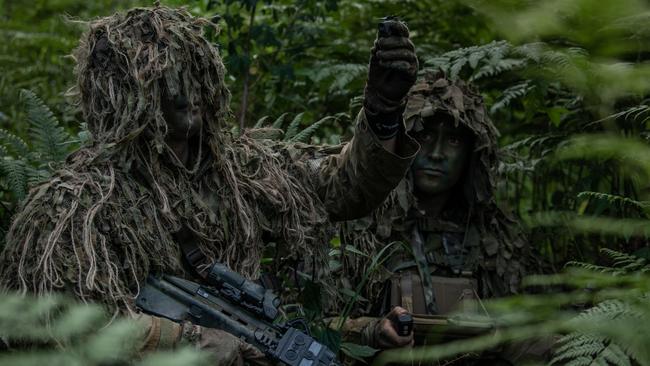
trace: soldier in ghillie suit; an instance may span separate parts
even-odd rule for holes
[[[358,116],[356,137],[337,155],[315,159],[317,148],[293,146],[241,136],[236,138],[224,131],[230,94],[224,83],[225,70],[217,48],[203,37],[202,30],[215,25],[181,10],[158,6],[151,8],[140,8],[92,21],[75,52],[76,96],[93,139],[73,154],[49,181],[33,188],[7,234],[7,244],[0,257],[0,279],[3,287],[37,294],[64,291],[83,301],[103,303],[110,312],[132,315],[140,320],[146,333],[144,349],[173,345],[182,338],[216,351],[215,356],[241,363],[241,352],[255,353],[237,340],[213,330],[139,315],[133,301],[149,272],[191,277],[216,259],[249,278],[257,277],[265,241],[284,243],[287,252],[313,258],[319,266],[325,263],[330,221],[360,217],[375,208],[402,179],[419,146],[405,134],[402,118],[407,92],[415,81],[418,63],[404,23],[391,21],[391,37],[378,38],[373,49],[363,109]],[[203,258],[196,267],[183,256],[188,242]]]
[[[380,208],[365,218],[340,224],[342,256],[342,286],[354,291],[365,273],[370,273],[370,278],[361,294],[362,298],[352,316],[382,316],[395,306],[401,306],[415,315],[446,315],[457,309],[463,299],[492,298],[516,293],[530,257],[529,247],[517,224],[498,208],[494,199],[498,132],[488,116],[481,96],[471,87],[460,81],[451,81],[441,74],[426,73],[411,90],[404,117],[407,130],[422,146],[409,173]],[[371,322],[365,323],[358,318],[348,324],[352,332],[358,332],[364,343],[381,348],[386,322],[363,318]],[[372,270],[367,264],[387,245],[393,246],[384,253],[392,253],[379,268]],[[366,255],[359,255],[344,249],[350,245]]]

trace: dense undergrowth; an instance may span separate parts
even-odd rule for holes
[[[499,204],[521,217],[529,230],[531,243],[543,254],[555,274],[529,278],[529,284],[558,290],[551,294],[521,296],[487,304],[491,315],[503,329],[496,335],[461,341],[451,346],[423,348],[412,353],[386,353],[382,360],[409,358],[432,360],[490,348],[505,341],[562,334],[552,363],[579,365],[650,365],[648,287],[648,230],[650,159],[648,120],[650,116],[648,51],[650,7],[643,1],[552,0],[540,3],[520,0],[412,1],[401,2],[332,0],[260,1],[189,1],[169,0],[166,4],[187,5],[192,12],[211,17],[223,30],[211,39],[220,45],[227,64],[233,96],[231,128],[236,133],[243,128],[265,126],[285,129],[267,137],[332,144],[350,137],[354,115],[359,109],[368,56],[378,18],[393,13],[408,21],[423,69],[444,70],[450,76],[470,80],[481,89],[493,119],[501,132]],[[68,153],[89,138],[74,107],[65,103],[64,93],[72,84],[72,62],[68,57],[82,28],[79,23],[64,21],[64,14],[73,19],[104,15],[116,10],[112,1],[84,2],[77,0],[35,0],[32,7],[16,1],[0,0],[0,218],[2,235],[30,184],[45,178]],[[92,331],[82,326],[59,334],[64,341],[53,342],[42,328],[34,328],[44,352],[22,359],[23,364],[34,364],[43,357],[53,357],[48,344],[71,349],[76,364],[105,364],[118,361],[86,358],[106,354],[92,349],[130,332],[120,324],[102,330],[89,339],[80,336]],[[90,309],[48,299],[35,303],[30,322],[36,321],[47,306],[61,306],[63,315],[80,320],[97,317]],[[24,306],[18,298],[6,297],[0,308],[0,333],[18,337],[29,336],[15,333],[11,313]],[[120,8],[150,3],[130,0]]]

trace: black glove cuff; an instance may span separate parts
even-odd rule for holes
[[[402,110],[389,113],[376,113],[367,108],[365,110],[366,118],[371,129],[379,140],[389,140],[397,135],[403,127],[401,120]]]
[[[373,88],[369,85],[366,85],[364,100],[364,107],[367,119],[371,129],[380,140],[388,140],[396,136],[402,127],[402,116],[406,103],[406,97],[398,101],[393,101],[382,96]]]

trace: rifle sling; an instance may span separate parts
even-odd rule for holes
[[[208,263],[208,258],[192,240],[179,240],[181,250],[186,261],[189,266],[196,274],[202,278],[205,278],[206,276],[205,270]]]
[[[428,263],[426,259],[423,240],[419,230],[417,226],[415,226],[412,233],[412,249],[422,284],[425,300],[427,310],[429,314],[438,314],[438,308],[435,296],[433,292],[433,283]]]

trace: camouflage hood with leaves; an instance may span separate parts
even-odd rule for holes
[[[498,131],[487,114],[482,96],[470,86],[459,80],[451,80],[441,73],[425,73],[410,90],[408,102],[404,114],[404,120],[407,131],[418,132],[422,130],[426,119],[440,113],[449,114],[457,126],[464,126],[472,133],[474,140],[472,154],[466,172],[461,179],[459,190],[454,190],[462,195],[462,205],[447,205],[440,218],[454,222],[462,227],[475,226],[479,232],[483,263],[492,263],[489,268],[481,268],[484,292],[481,296],[496,296],[516,292],[524,271],[524,262],[529,259],[524,248],[527,244],[516,222],[499,210],[494,200],[495,176],[497,167]],[[414,195],[412,179],[410,173],[391,194],[381,207],[365,218],[339,224],[342,247],[342,286],[346,287],[359,282],[364,273],[369,272],[368,263],[384,247],[392,242],[405,242],[409,240],[411,230],[417,223],[421,214],[417,207],[417,199]],[[368,283],[361,295],[367,300],[364,305],[358,307],[360,314],[365,314],[377,301],[385,282],[392,274],[380,266],[369,277]],[[344,250],[348,244],[354,247],[353,252]],[[401,251],[400,245],[394,245],[395,254]],[[357,255],[360,250],[365,256]],[[450,200],[455,204],[460,200]]]
[[[222,130],[229,115],[229,92],[224,83],[225,69],[217,49],[203,37],[203,30],[218,31],[210,22],[192,16],[184,10],[157,6],[153,8],[137,8],[124,13],[91,21],[75,52],[77,84],[72,93],[80,106],[92,136],[88,144],[72,154],[48,182],[33,188],[7,234],[7,245],[0,258],[0,278],[4,287],[38,294],[63,290],[73,292],[81,299],[99,301],[114,309],[129,309],[142,281],[149,272],[183,273],[180,250],[174,236],[182,229],[189,232],[209,260],[220,260],[249,277],[258,276],[263,239],[291,243],[289,252],[324,260],[323,246],[328,240],[327,213],[307,183],[308,167],[294,163],[295,152],[278,143],[244,137],[234,138]],[[191,105],[200,107],[204,123],[201,132],[191,140],[191,161],[186,165],[180,162],[166,142],[167,126],[161,110],[162,96],[184,94]]]
[[[464,181],[463,193],[468,204],[489,204],[493,198],[493,194],[495,190],[495,176],[497,165],[498,132],[487,114],[482,96],[470,86],[461,81],[451,81],[442,74],[425,73],[412,88],[409,93],[409,97],[404,116],[407,131],[420,132],[424,127],[424,120],[436,114],[444,113],[452,117],[456,126],[466,127],[474,137],[474,146],[471,158]]]

